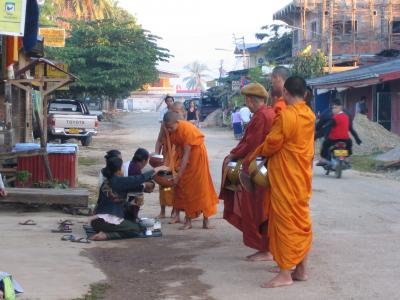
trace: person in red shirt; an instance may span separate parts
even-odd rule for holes
[[[325,126],[325,128],[328,128],[327,132],[327,136],[322,145],[321,154],[321,161],[316,165],[323,165],[327,163],[331,158],[330,152],[329,148],[337,143],[337,142],[342,141],[346,143],[346,147],[349,151],[350,156],[352,153],[352,141],[349,132],[351,131],[355,136],[357,144],[361,144],[361,141],[358,137],[357,133],[354,134],[354,129],[352,128],[351,119],[349,115],[343,110],[343,106],[341,100],[336,99],[332,101],[332,116]]]

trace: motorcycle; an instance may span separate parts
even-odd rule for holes
[[[342,174],[343,171],[351,168],[351,164],[350,163],[347,159],[348,158],[350,154],[345,142],[337,142],[335,145],[330,148],[331,158],[329,162],[322,167],[326,170],[326,175],[329,175],[331,171],[336,173],[335,174],[336,178],[341,178]]]

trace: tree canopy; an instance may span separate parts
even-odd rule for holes
[[[71,21],[72,26],[67,39],[65,48],[46,48],[48,56],[68,64],[70,72],[78,76],[80,80],[71,86],[71,94],[89,94],[95,96],[107,96],[111,99],[128,96],[129,92],[140,88],[146,83],[158,80],[158,73],[156,66],[159,61],[167,61],[170,56],[168,50],[158,46],[157,42],[159,38],[142,29],[135,21],[134,16],[128,18],[117,18],[89,21]]]
[[[261,28],[265,32],[257,33],[255,38],[262,40],[268,38],[268,41],[266,43],[266,58],[270,63],[274,63],[278,58],[287,57],[291,57],[292,51],[292,33],[287,31],[283,32],[280,31],[281,28],[285,26],[282,25],[272,25],[266,25]]]
[[[311,53],[311,49],[308,51],[303,51],[302,53],[298,53],[297,56],[293,57],[293,64],[291,70],[292,74],[295,75],[301,76],[307,79],[324,75],[324,67],[326,64],[326,56],[322,51],[318,50],[314,53]]]

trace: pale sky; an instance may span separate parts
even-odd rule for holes
[[[170,59],[169,63],[160,65],[160,69],[177,73],[185,77],[184,66],[196,60],[207,65],[212,73],[213,77],[217,77],[220,60],[224,60],[224,70],[241,69],[240,61],[235,59],[233,52],[234,46],[233,33],[237,38],[245,36],[245,43],[261,42],[255,38],[255,33],[260,32],[261,26],[272,23],[272,14],[291,1],[287,0],[206,0],[119,0],[119,4],[135,16],[144,28],[163,38],[159,43],[162,47],[168,48],[175,57]],[[230,51],[215,50],[215,48],[222,48]]]

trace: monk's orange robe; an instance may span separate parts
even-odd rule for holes
[[[224,200],[224,219],[237,228],[243,233],[243,241],[246,246],[261,251],[268,251],[268,238],[266,232],[261,232],[261,226],[267,222],[268,217],[269,197],[268,192],[264,189],[256,187],[256,193],[250,193],[244,190],[235,192],[225,189],[222,182],[219,198]],[[256,148],[262,144],[265,139],[266,135],[270,132],[275,115],[272,107],[264,105],[254,114],[246,129],[244,136],[236,147],[231,150],[231,154],[235,156],[235,158],[243,160],[243,168],[247,170],[249,162],[248,157]]]
[[[273,105],[273,109],[274,109],[276,115],[279,115],[281,111],[285,109],[287,105],[285,99],[282,97],[280,97],[277,102]]]
[[[174,168],[176,163],[175,162],[176,155],[175,146],[170,143],[168,131],[164,125],[161,125],[161,133],[162,153],[164,157],[164,164],[169,167]],[[161,206],[174,206],[174,200],[176,196],[175,193],[174,188],[164,188],[160,186],[159,191],[159,198]]]
[[[175,145],[181,161],[183,154],[184,145],[190,145],[191,149],[188,163],[182,175],[176,188],[181,193],[182,199],[182,207],[187,217],[192,218],[198,217],[201,213],[207,218],[215,214],[217,210],[218,199],[214,187],[210,173],[208,157],[206,147],[204,141],[204,136],[198,128],[190,122],[186,121],[178,121],[178,127],[176,131],[171,134],[171,142]]]
[[[271,185],[271,207],[269,219],[268,231],[270,242],[269,248],[275,260],[281,269],[290,269],[300,263],[309,252],[312,242],[312,227],[309,204],[312,192],[312,164],[314,152],[314,137],[315,115],[305,102],[301,101],[293,105],[289,105],[286,109],[282,111],[275,121],[270,133],[266,138],[259,154],[269,158],[268,163],[268,172]]]

